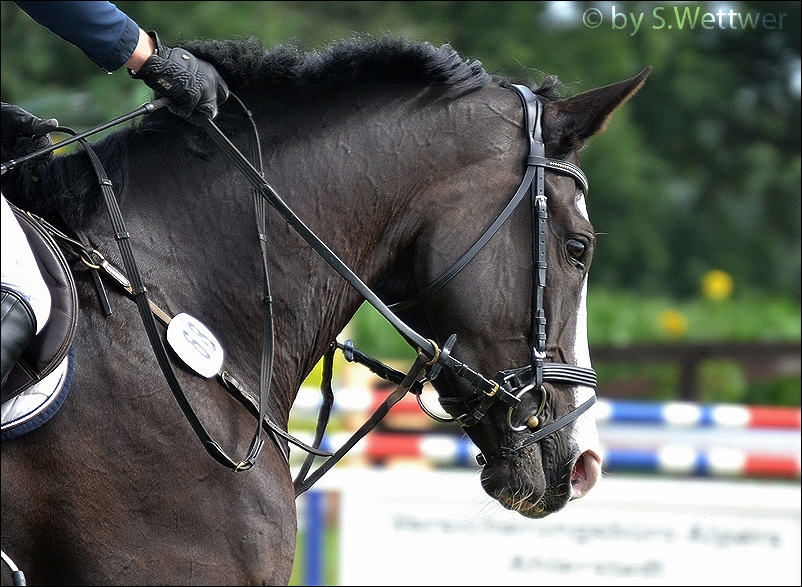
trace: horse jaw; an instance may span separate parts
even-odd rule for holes
[[[602,464],[601,451],[595,413],[592,408],[582,414],[568,427],[554,433],[549,447],[545,449],[538,443],[519,452],[515,452],[498,461],[486,464],[480,478],[484,489],[488,495],[498,501],[503,507],[528,518],[543,518],[562,509],[569,501],[586,496],[601,478]],[[590,368],[591,364],[587,330],[587,275],[582,283],[576,307],[576,321],[573,340],[573,359],[576,365]],[[595,392],[593,388],[586,386],[575,386],[564,391],[573,395],[570,401],[575,409],[593,397]],[[578,207],[583,203],[581,198],[577,202]],[[556,462],[560,468],[553,469]],[[581,207],[580,213],[587,214]]]

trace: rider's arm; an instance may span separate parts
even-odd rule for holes
[[[185,49],[162,46],[155,32],[146,33],[129,17],[109,1],[62,1],[16,2],[18,6],[39,23],[80,49],[93,61],[109,73],[127,64],[132,77],[143,80],[157,95],[169,98],[168,109],[186,118],[198,113],[213,119],[217,114],[218,107],[228,96],[227,85],[212,65],[195,57]]]
[[[36,21],[64,39],[79,48],[94,62],[106,71],[112,72],[127,64],[134,55],[138,45],[140,51],[146,50],[141,45],[143,32],[134,21],[110,2],[94,1],[17,1],[17,5]],[[139,66],[148,56],[144,56],[138,63]]]

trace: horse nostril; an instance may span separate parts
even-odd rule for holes
[[[575,464],[572,470],[571,479],[571,499],[577,499],[585,496],[597,482],[601,474],[601,458],[594,451],[588,450],[580,455]]]

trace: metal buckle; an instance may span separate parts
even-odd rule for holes
[[[482,392],[489,397],[493,397],[498,391],[500,386],[498,382],[493,381],[491,382],[495,385],[494,386],[492,391],[488,393],[486,390],[482,389]]]

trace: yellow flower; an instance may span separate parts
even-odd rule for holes
[[[701,283],[701,289],[703,294],[707,299],[714,300],[722,300],[728,298],[732,293],[734,289],[734,282],[732,277],[725,271],[713,269],[707,272],[703,277]]]
[[[678,338],[686,333],[688,325],[686,317],[679,311],[672,309],[667,309],[662,312],[659,318],[661,327],[671,338]]]

